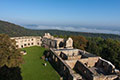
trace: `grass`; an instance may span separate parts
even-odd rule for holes
[[[39,58],[43,55],[43,54],[45,50],[45,48],[35,46],[33,47],[26,48],[22,49],[27,51],[27,53],[24,57],[24,61],[25,61],[23,65],[21,67],[22,74],[23,80],[59,80],[60,78],[60,76],[58,74],[53,68],[48,61],[47,63],[46,61],[47,65],[47,66],[42,65],[46,62],[43,60]]]

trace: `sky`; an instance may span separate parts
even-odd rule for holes
[[[26,25],[36,24],[37,25],[44,25],[48,27],[50,27],[47,25],[55,25],[53,26],[60,25],[69,25],[74,27],[71,28],[75,28],[74,26],[79,26],[83,28],[93,28],[95,29],[94,30],[103,27],[101,28],[107,27],[107,29],[115,27],[116,28],[120,28],[120,0],[0,0],[0,20],[3,20],[15,23],[17,24]],[[39,27],[33,27],[37,29]],[[97,28],[94,28],[95,26]],[[39,29],[41,29],[40,27]]]

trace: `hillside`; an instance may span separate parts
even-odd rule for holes
[[[94,33],[79,32],[66,31],[60,30],[35,30],[27,29],[23,27],[9,22],[3,21],[0,20],[0,33],[4,33],[9,35],[10,36],[33,36],[44,35],[45,32],[48,32],[52,34],[53,35],[80,35],[88,37],[96,37],[109,38],[116,39],[120,39],[120,36],[119,35],[109,34]]]
[[[10,36],[19,36],[28,35],[29,34],[30,36],[30,32],[31,30],[26,29],[18,25],[11,23],[3,21],[0,21],[0,33],[4,33],[9,35]]]

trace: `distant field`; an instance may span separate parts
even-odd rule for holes
[[[39,58],[43,55],[43,53],[45,50],[45,48],[35,46],[33,47],[25,48],[23,49],[27,51],[27,55],[24,56],[24,60],[25,62],[22,66],[21,68],[23,80],[59,80],[60,78],[60,76],[58,74],[49,63],[50,62],[47,62],[47,66],[46,67],[42,64],[46,62],[45,61]]]

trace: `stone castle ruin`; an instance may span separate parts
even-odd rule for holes
[[[15,39],[16,43],[16,47],[19,48],[23,48],[33,46],[41,46],[42,42],[41,39],[43,39],[39,36],[26,36],[22,37],[13,37],[10,39]]]
[[[61,76],[65,80],[116,80],[118,77],[119,70],[116,69],[114,65],[110,62],[98,56],[96,56],[88,52],[78,49],[74,49],[73,46],[73,42],[72,38],[69,38],[66,40],[62,38],[57,38],[52,36],[48,33],[44,33],[46,34],[41,38],[42,37],[16,37],[11,39],[15,39],[17,43],[16,44],[18,47],[19,48],[27,47],[36,45],[37,46],[43,46],[47,48],[50,48],[50,51],[45,55],[46,57],[56,70]],[[25,45],[26,43],[26,47]]]
[[[50,35],[49,33],[45,33],[45,35],[44,35],[42,40],[43,44],[42,42],[43,46],[51,48],[55,48],[59,49],[62,48],[60,49],[65,48],[73,48],[73,40],[70,38],[67,39],[69,40],[65,40],[62,38],[57,38]]]
[[[117,74],[115,67],[112,63],[106,60],[105,60],[98,56],[96,56],[87,52],[81,51],[83,50],[75,49],[51,49],[51,52],[49,52],[49,59],[55,66],[56,68],[57,66],[57,70],[65,79],[66,80],[114,80],[118,77]]]

